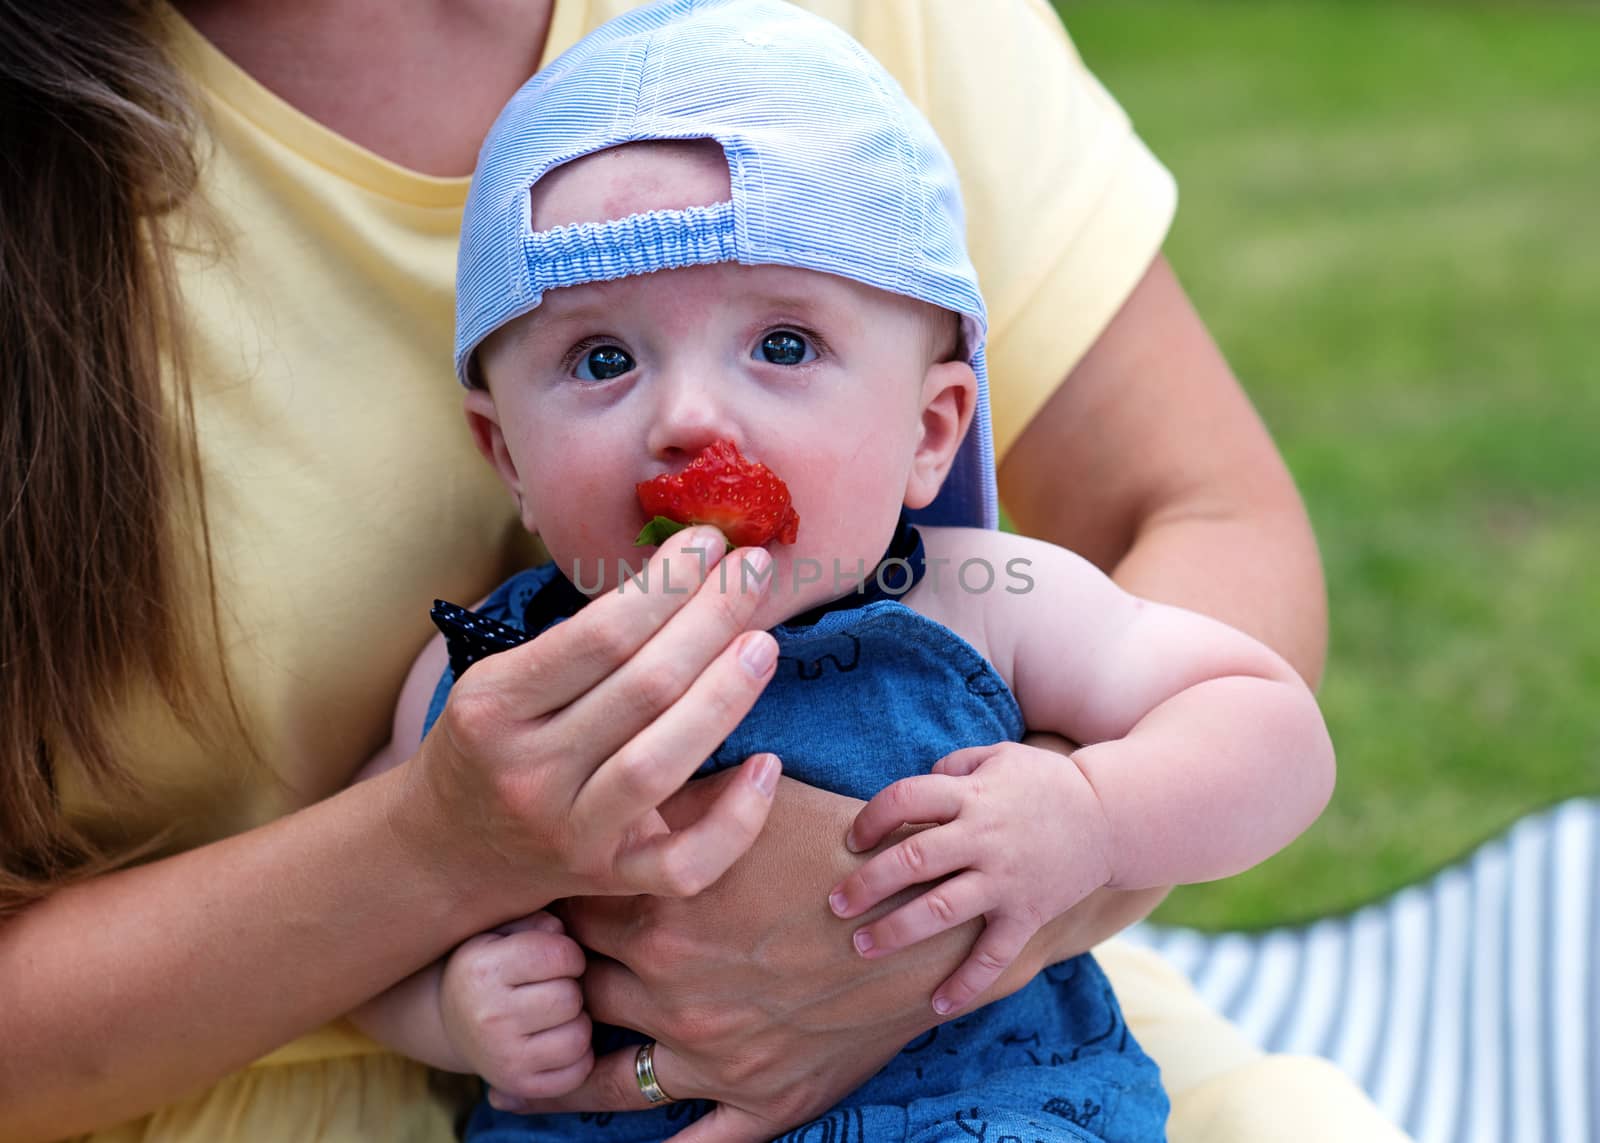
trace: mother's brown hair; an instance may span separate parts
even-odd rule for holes
[[[192,404],[182,368],[172,245],[156,221],[191,195],[197,173],[189,108],[179,77],[161,50],[154,0],[79,0],[63,4],[0,0],[0,512],[0,917],[74,876],[101,868],[114,857],[64,819],[56,780],[65,755],[97,789],[129,795],[136,787],[109,728],[108,714],[131,681],[148,680],[181,716],[196,709],[195,647],[185,619],[193,607],[178,596],[179,508],[199,511],[201,546],[206,547]]]

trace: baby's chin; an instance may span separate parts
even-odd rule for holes
[[[769,629],[820,605],[854,592],[867,561],[846,562],[799,557],[786,545],[773,545],[768,549],[775,559],[767,571],[760,574],[748,566],[742,553],[729,553],[706,570],[703,555],[691,551],[669,561],[651,562],[657,550],[652,547],[634,547],[602,553],[554,554],[558,568],[585,595],[595,599],[609,592],[627,594],[666,593],[686,597],[694,591],[705,569],[715,590],[724,593],[753,593],[763,595],[748,625],[751,629]]]
[[[721,590],[761,590],[761,580],[752,573],[735,566],[735,561],[724,558],[708,569],[713,553],[690,548],[670,559],[656,560],[657,547],[622,547],[607,552],[551,553],[556,566],[582,593],[594,599],[610,592],[625,594],[666,594],[681,596],[691,595],[707,570]]]
[[[752,627],[768,628],[779,625],[829,602],[859,594],[859,578],[848,567],[835,577],[831,569],[817,579],[815,564],[792,564],[787,561],[778,560],[767,596],[761,602],[751,623]]]

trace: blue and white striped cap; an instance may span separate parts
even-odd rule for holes
[[[537,307],[547,289],[709,263],[773,264],[820,271],[927,302],[962,315],[963,346],[979,381],[979,397],[972,425],[938,500],[916,516],[922,522],[994,527],[998,514],[984,349],[987,316],[966,242],[956,171],[929,124],[877,62],[837,26],[778,0],[662,0],[600,26],[523,86],[499,116],[485,140],[466,204],[458,262],[455,366],[466,385],[474,350],[497,328]],[[577,158],[632,141],[710,139],[720,144],[730,166],[731,202],[532,231],[530,190],[549,170]]]

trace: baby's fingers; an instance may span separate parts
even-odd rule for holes
[[[854,852],[861,852],[874,848],[890,833],[904,825],[948,821],[955,817],[962,806],[964,787],[959,780],[941,775],[921,775],[894,782],[877,793],[858,814],[847,835],[846,844]]]
[[[561,921],[553,914],[544,909],[496,926],[493,932],[502,936],[509,936],[518,932],[532,931],[563,936],[565,931]]]
[[[907,837],[872,858],[833,888],[828,899],[831,910],[842,919],[858,916],[902,890],[936,880],[972,865],[975,856],[958,826],[945,825],[922,830]]]
[[[508,1079],[504,1086],[490,1085],[487,1094],[489,1105],[498,1110],[520,1113],[532,1111],[531,1101],[563,1096],[578,1088],[592,1071],[594,1060],[593,1051],[586,1048],[572,1062]]]
[[[966,748],[947,755],[935,763],[931,771],[935,774],[959,777],[971,774],[996,753],[996,746],[987,746]]]
[[[872,957],[890,954],[982,915],[995,904],[983,890],[983,877],[975,871],[970,871],[938,885],[875,922],[857,929],[852,938],[853,944],[862,955]]]
[[[983,932],[967,959],[935,992],[932,1001],[933,1010],[943,1017],[963,1009],[993,985],[1020,954],[1037,929],[1018,919],[998,914],[989,919]]]

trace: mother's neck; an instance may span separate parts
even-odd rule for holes
[[[174,5],[214,45],[251,76],[301,112],[340,135],[404,167],[437,177],[470,174],[480,143],[501,106],[534,71],[543,52],[554,0],[176,0]]]

